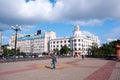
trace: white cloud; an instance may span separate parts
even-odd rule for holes
[[[82,21],[77,21],[71,22],[74,24],[78,24],[84,26],[90,26],[101,25],[103,21],[102,20],[94,19],[90,19],[92,20],[88,20],[84,21],[86,20]]]
[[[97,19],[112,18],[120,18],[120,4],[119,6],[120,2],[119,0],[62,0],[63,2],[64,7],[65,5],[63,12],[61,13],[63,13],[65,18],[68,19],[73,20],[88,19]]]
[[[17,26],[16,25],[12,25],[11,27],[11,25],[4,24],[0,23],[0,31],[8,30],[12,30],[12,26],[13,26]],[[28,31],[33,28],[37,26],[34,25],[18,25],[21,30],[24,31]]]
[[[29,31],[35,27],[37,26],[27,25],[21,25],[21,30],[24,31]]]
[[[45,22],[68,21],[74,21],[72,22],[78,21],[79,24],[84,25],[92,25],[101,24],[101,20],[103,20],[107,18],[118,19],[120,19],[120,0],[56,0],[56,2],[53,7],[52,3],[48,0],[40,0],[30,1],[26,3],[25,0],[11,0],[13,1],[7,0],[0,0],[0,6],[1,4],[0,11],[0,23],[5,24],[12,25],[19,24],[26,25],[37,24],[41,22]],[[0,29],[2,28],[1,26]]]
[[[118,39],[108,38],[107,41],[108,42],[114,41]]]
[[[52,10],[51,6],[52,8],[52,5],[46,0],[38,0],[34,1],[31,1],[27,3],[22,3],[18,14],[25,18],[36,18],[39,19],[37,18],[42,19],[44,20],[45,18],[49,18],[50,14]]]

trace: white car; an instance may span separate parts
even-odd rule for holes
[[[39,54],[38,57],[42,57],[42,54]]]

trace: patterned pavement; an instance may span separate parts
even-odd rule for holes
[[[79,57],[75,58],[59,58],[58,61],[56,70],[52,70],[51,67],[51,59],[47,60],[44,60],[28,61],[13,62],[7,63],[0,63],[0,80],[34,80],[32,79],[37,80],[120,80],[120,62],[118,61],[113,61],[100,59],[86,58],[83,60]]]

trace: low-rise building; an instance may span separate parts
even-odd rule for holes
[[[71,37],[62,38],[52,39],[50,41],[50,52],[54,52],[54,49],[56,49],[60,50],[62,47],[66,45],[67,47],[71,49],[73,55],[76,55],[74,54],[79,55],[84,51],[87,56],[89,49],[92,45],[94,43],[98,44],[98,47],[100,42],[98,38],[98,37],[88,32],[82,31],[84,32],[80,31],[78,24],[77,27],[76,25],[73,31],[73,36]]]

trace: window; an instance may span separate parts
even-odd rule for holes
[[[77,48],[74,49],[77,50]]]
[[[70,47],[70,43],[68,46]]]
[[[77,46],[77,44],[74,44],[74,46]]]
[[[74,39],[74,42],[76,42],[76,39]]]
[[[63,42],[66,43],[66,40]]]
[[[70,40],[67,41],[70,43]]]

